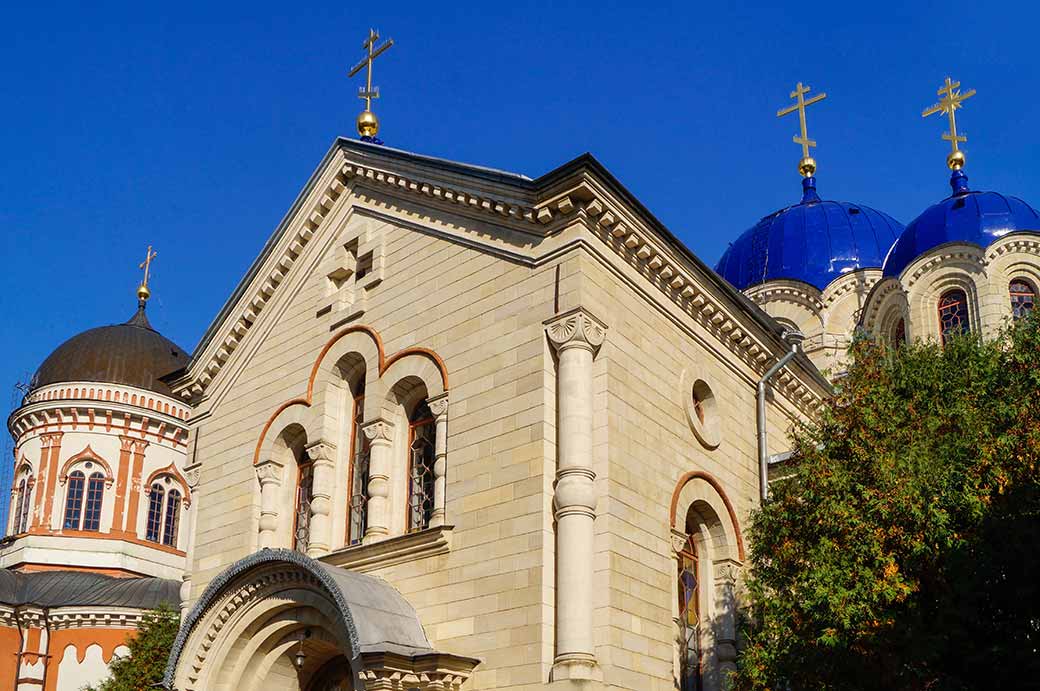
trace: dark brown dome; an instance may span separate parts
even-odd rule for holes
[[[121,384],[148,390],[165,395],[172,395],[170,388],[158,378],[187,366],[189,358],[185,351],[153,329],[147,320],[143,305],[130,320],[123,324],[93,328],[70,338],[50,354],[37,370],[32,383],[33,389],[51,384],[82,381]]]

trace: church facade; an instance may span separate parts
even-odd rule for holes
[[[953,158],[952,194],[905,226],[869,206],[821,199],[806,155],[801,201],[766,217],[734,241],[714,270],[703,264],[596,160],[586,154],[536,179],[388,148],[376,142],[337,139],[189,358],[148,326],[143,304],[128,323],[75,336],[48,358],[9,426],[16,440],[14,496],[0,562],[0,644],[16,667],[0,669],[18,690],[64,691],[100,677],[145,610],[165,602],[181,608],[182,621],[163,684],[177,691],[591,689],[715,691],[736,662],[748,515],[768,494],[768,469],[785,456],[789,427],[814,416],[842,372],[845,349],[858,331],[893,341],[944,339],[969,330],[987,333],[1032,309],[1040,273],[1040,216],[1021,199],[968,189],[962,157]]]

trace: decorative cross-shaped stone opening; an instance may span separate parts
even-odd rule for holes
[[[331,328],[335,328],[364,314],[367,307],[367,292],[380,283],[383,278],[384,250],[384,238],[382,233],[373,232],[369,221],[361,220],[349,224],[332,250],[322,262],[321,271],[325,276],[323,296],[315,315],[320,318],[328,315],[331,319]]]

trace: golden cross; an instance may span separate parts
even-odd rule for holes
[[[808,178],[815,172],[815,163],[810,156],[810,147],[816,147],[816,141],[808,138],[805,112],[807,107],[826,98],[826,93],[820,93],[806,100],[805,95],[809,93],[811,87],[798,82],[795,90],[790,93],[790,98],[796,99],[796,104],[777,111],[778,118],[796,111],[799,113],[800,129],[801,134],[793,137],[793,142],[801,145],[803,150],[803,159],[798,166],[801,173]]]
[[[144,270],[143,280],[141,286],[147,287],[149,276],[150,265],[153,259],[157,258],[157,252],[153,252],[152,246],[148,246],[145,261],[140,264],[139,267]]]
[[[364,99],[366,103],[365,110],[371,111],[371,102],[373,98],[379,98],[379,87],[372,88],[372,66],[374,59],[393,46],[393,39],[389,39],[377,48],[376,43],[380,37],[377,31],[370,29],[369,35],[362,45],[367,52],[367,56],[350,70],[348,77],[353,77],[363,68],[367,67],[366,86],[359,88],[359,98]]]
[[[948,159],[948,163],[952,169],[955,163],[959,162],[959,166],[963,165],[963,153],[958,156],[959,150],[958,143],[967,142],[967,136],[957,133],[955,111],[962,107],[962,102],[975,95],[976,91],[972,89],[964,93],[959,92],[960,82],[953,81],[950,77],[946,77],[944,86],[937,91],[937,95],[941,96],[939,102],[926,109],[922,113],[922,117],[926,117],[935,113],[942,112],[947,113],[949,120],[949,132],[943,134],[942,138],[951,142],[951,153]]]

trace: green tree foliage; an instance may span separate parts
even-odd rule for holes
[[[179,612],[166,604],[144,616],[137,632],[127,643],[130,652],[128,656],[113,659],[109,667],[110,674],[109,678],[93,687],[85,687],[83,691],[152,691],[162,680],[168,658],[179,628],[180,621]]]
[[[821,418],[794,431],[796,475],[772,487],[772,499],[751,520],[750,618],[735,686],[740,689],[946,690],[1040,688],[1040,353],[1040,320],[1029,319],[990,342],[968,335],[946,345],[917,344],[895,349],[864,339],[852,346],[853,364]]]

